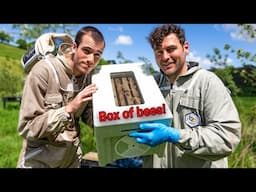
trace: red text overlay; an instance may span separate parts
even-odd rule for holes
[[[120,111],[112,112],[100,111],[99,114],[99,121],[102,122],[109,121],[120,120],[121,118],[126,119],[130,119],[134,118],[134,116],[138,118],[141,118],[150,116],[161,115],[166,113],[165,106],[166,108],[165,104],[162,104],[161,106],[146,108],[142,108],[138,106],[134,107],[135,106],[131,106],[128,110],[125,110],[121,112]]]

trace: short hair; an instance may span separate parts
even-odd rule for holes
[[[185,32],[180,26],[172,24],[164,24],[164,25],[157,27],[151,32],[148,38],[149,43],[150,43],[152,48],[159,47],[163,41],[164,38],[170,34],[175,33],[178,38],[180,42],[182,45],[184,44],[186,40],[185,36]]]
[[[104,48],[105,46],[105,42],[103,34],[96,28],[92,26],[86,26],[82,28],[77,32],[75,39],[75,41],[78,47],[82,40],[82,38],[83,36],[89,33],[91,33],[92,38],[97,42],[104,42]]]

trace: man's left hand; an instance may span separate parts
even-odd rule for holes
[[[140,126],[141,131],[137,132],[130,133],[129,135],[130,137],[134,137],[138,143],[140,143],[148,145],[153,147],[154,146],[158,145],[167,141],[169,142],[176,143],[178,142],[180,138],[180,134],[179,130],[172,127],[166,126],[165,124],[159,123],[141,123]]]

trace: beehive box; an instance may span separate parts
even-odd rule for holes
[[[92,82],[96,84],[98,88],[97,92],[93,96],[93,114],[96,143],[100,166],[104,166],[118,159],[156,154],[160,157],[162,157],[164,152],[165,144],[162,144],[155,147],[151,147],[147,145],[137,143],[134,138],[127,136],[130,132],[139,130],[139,124],[143,122],[160,122],[169,125],[172,119],[172,115],[157,85],[146,64],[140,63],[130,63],[126,64],[116,64],[99,66],[95,71],[92,77]]]

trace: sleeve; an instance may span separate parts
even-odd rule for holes
[[[55,139],[58,135],[61,132],[65,129],[65,125],[72,120],[63,109],[65,108],[61,106],[61,101],[58,106],[58,104],[54,104],[51,108],[47,108],[45,102],[45,98],[46,92],[48,85],[48,74],[47,70],[38,72],[32,69],[32,70],[27,77],[24,87],[19,117],[18,130],[19,134],[28,140],[47,139],[51,141]]]
[[[180,129],[181,136],[178,145],[184,152],[202,159],[210,160],[214,161],[220,159],[229,155],[233,152],[239,143],[241,138],[241,124],[238,112],[234,103],[227,89],[222,82],[216,75],[212,74],[209,78],[204,79],[204,81],[201,79],[198,81],[206,82],[205,86],[203,86],[200,93],[201,97],[201,105],[203,119],[203,123],[201,125],[191,129]]]

